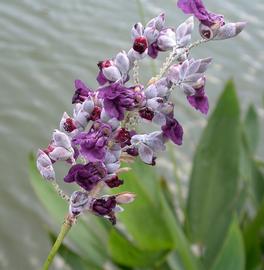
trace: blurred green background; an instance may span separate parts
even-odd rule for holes
[[[0,172],[0,269],[38,269],[46,256],[50,243],[43,224],[52,224],[58,227],[58,223],[51,220],[35,195],[28,179],[28,153],[46,145],[53,129],[57,126],[63,111],[72,112],[71,99],[73,91],[73,81],[77,78],[82,79],[93,88],[97,87],[95,76],[97,72],[96,63],[100,60],[114,56],[120,50],[131,47],[130,32],[131,26],[145,16],[145,21],[165,10],[167,25],[176,26],[186,18],[176,7],[176,0],[157,1],[151,0],[142,0],[144,15],[136,0],[127,1],[123,0],[110,1],[106,0],[95,1],[87,0],[65,1],[37,0],[0,0],[0,77],[1,87],[0,110],[0,150]],[[191,52],[194,57],[213,57],[214,61],[208,72],[208,82],[207,89],[212,109],[227,79],[234,78],[243,112],[251,102],[255,105],[261,124],[263,141],[263,120],[264,116],[263,101],[264,22],[263,18],[264,4],[262,0],[242,1],[225,1],[205,1],[209,9],[225,14],[227,21],[245,20],[249,22],[245,32],[235,39],[221,42],[212,42]],[[184,146],[180,147],[170,146],[170,152],[158,161],[158,170],[168,179],[173,179],[173,165],[171,155],[177,160],[178,174],[183,185],[183,197],[186,193],[186,182],[190,172],[193,153],[201,132],[208,119],[190,109],[184,97],[179,92],[174,95],[177,119],[182,123],[185,130]],[[142,65],[141,79],[146,82],[154,70],[147,59]],[[263,142],[257,147],[256,157],[264,158]],[[56,260],[56,269],[64,269],[63,262]],[[162,58],[156,65],[161,64]]]

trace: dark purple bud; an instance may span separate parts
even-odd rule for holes
[[[176,119],[171,117],[167,117],[166,121],[166,125],[162,126],[163,135],[167,138],[172,140],[175,144],[180,145],[182,144],[183,134],[183,129],[182,127]]]
[[[102,216],[108,216],[112,217],[113,211],[117,204],[116,201],[115,196],[111,196],[106,198],[95,199],[93,203],[92,202],[91,210],[96,214]]]
[[[125,182],[117,177],[119,176],[114,175],[114,176],[106,180],[105,179],[105,183],[106,183],[108,187],[113,188],[114,188],[118,187],[124,183]]]
[[[126,150],[127,154],[128,154],[135,157],[139,155],[138,150],[136,147],[131,147]]]
[[[133,47],[134,50],[141,54],[143,54],[146,50],[148,48],[148,44],[147,39],[143,36],[139,36],[141,37],[137,37],[134,42]]]
[[[154,114],[153,110],[149,109],[151,108],[146,107],[142,109],[140,111],[139,109],[139,114],[141,118],[151,121],[152,121],[152,120],[154,116]]]

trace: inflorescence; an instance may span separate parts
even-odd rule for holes
[[[136,23],[132,29],[132,48],[127,52],[123,51],[119,53],[112,59],[103,60],[98,63],[99,72],[97,78],[99,89],[92,90],[79,80],[75,80],[75,92],[72,99],[74,106],[72,118],[65,112],[60,122],[60,129],[53,132],[52,139],[47,148],[38,151],[37,158],[37,167],[43,177],[47,180],[52,181],[60,196],[69,201],[70,216],[76,217],[85,211],[107,218],[114,224],[116,223],[115,213],[122,211],[120,204],[130,203],[134,200],[135,194],[128,192],[102,196],[98,195],[103,187],[115,188],[123,184],[123,180],[118,175],[127,168],[120,168],[121,161],[129,163],[134,161],[137,156],[146,164],[155,165],[157,154],[165,149],[165,143],[170,140],[177,145],[181,145],[183,138],[183,128],[174,116],[174,105],[170,98],[172,91],[177,87],[185,94],[190,105],[203,114],[207,114],[209,108],[208,99],[205,93],[206,78],[204,74],[213,59],[209,58],[195,60],[190,57],[190,51],[193,47],[212,40],[221,40],[234,37],[244,29],[246,23],[242,22],[232,23],[225,23],[223,16],[208,11],[200,0],[179,0],[177,6],[187,14],[193,14],[199,22],[199,29],[202,39],[191,44],[191,36],[194,26],[194,20],[193,15],[175,29],[165,26],[165,17],[164,13],[152,19],[144,26],[140,23]],[[140,84],[138,74],[138,61],[148,57],[156,59],[160,52],[171,51],[158,75],[150,80],[147,86]],[[53,164],[58,161],[66,161],[71,167],[63,180],[67,183],[75,183],[80,186],[80,190],[74,192],[70,198],[60,189],[55,179]],[[136,125],[141,120],[154,123],[158,126],[158,130],[147,134],[137,134]],[[134,78],[134,85],[129,84],[131,72]]]

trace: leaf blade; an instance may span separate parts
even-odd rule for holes
[[[204,255],[204,260],[206,267],[210,266],[220,249],[222,245],[235,209],[235,201],[234,196],[236,196],[238,184],[239,153],[240,147],[240,112],[239,105],[233,83],[230,81],[226,86],[224,91],[220,98],[215,110],[210,118],[207,126],[203,133],[195,154],[192,172],[190,180],[190,187],[187,208],[187,222],[190,235],[193,241],[207,248]]]

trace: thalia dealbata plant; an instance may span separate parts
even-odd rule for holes
[[[132,48],[127,51],[121,51],[114,58],[103,60],[98,63],[99,72],[97,76],[99,86],[95,91],[88,87],[80,80],[75,80],[75,92],[72,99],[74,106],[72,117],[64,113],[60,122],[59,129],[54,130],[50,144],[44,149],[37,150],[37,167],[43,178],[51,182],[60,196],[69,203],[69,212],[59,235],[42,269],[48,269],[64,237],[80,215],[90,213],[108,219],[112,224],[116,224],[116,213],[123,211],[121,205],[133,202],[135,194],[128,192],[121,193],[114,195],[101,195],[104,188],[114,188],[123,184],[123,180],[119,178],[119,174],[130,168],[120,168],[120,161],[130,163],[138,156],[146,164],[155,165],[158,152],[166,150],[165,143],[170,140],[177,145],[182,145],[183,133],[183,128],[175,118],[174,105],[170,98],[172,92],[178,89],[185,94],[190,105],[203,114],[207,114],[209,108],[208,99],[205,92],[206,77],[205,73],[212,60],[211,58],[195,59],[190,56],[191,49],[208,41],[222,40],[234,37],[245,28],[246,22],[226,23],[223,15],[216,14],[207,10],[201,0],[179,0],[177,5],[184,13],[193,15],[175,29],[165,26],[165,14],[163,13],[152,19],[144,26],[139,22],[132,27]],[[170,52],[158,75],[150,79],[149,83],[145,86],[140,83],[138,62],[146,57],[157,58],[159,54],[166,51]],[[76,183],[80,188],[69,197],[60,188],[56,180],[53,164],[58,161],[63,161],[69,164],[70,168],[63,180],[67,183]],[[141,121],[152,122],[157,125],[157,131],[146,134],[138,134],[136,130],[137,123]],[[199,21],[199,29],[202,39],[191,44],[191,37],[194,26],[194,17]],[[134,82],[129,84],[131,74]]]

